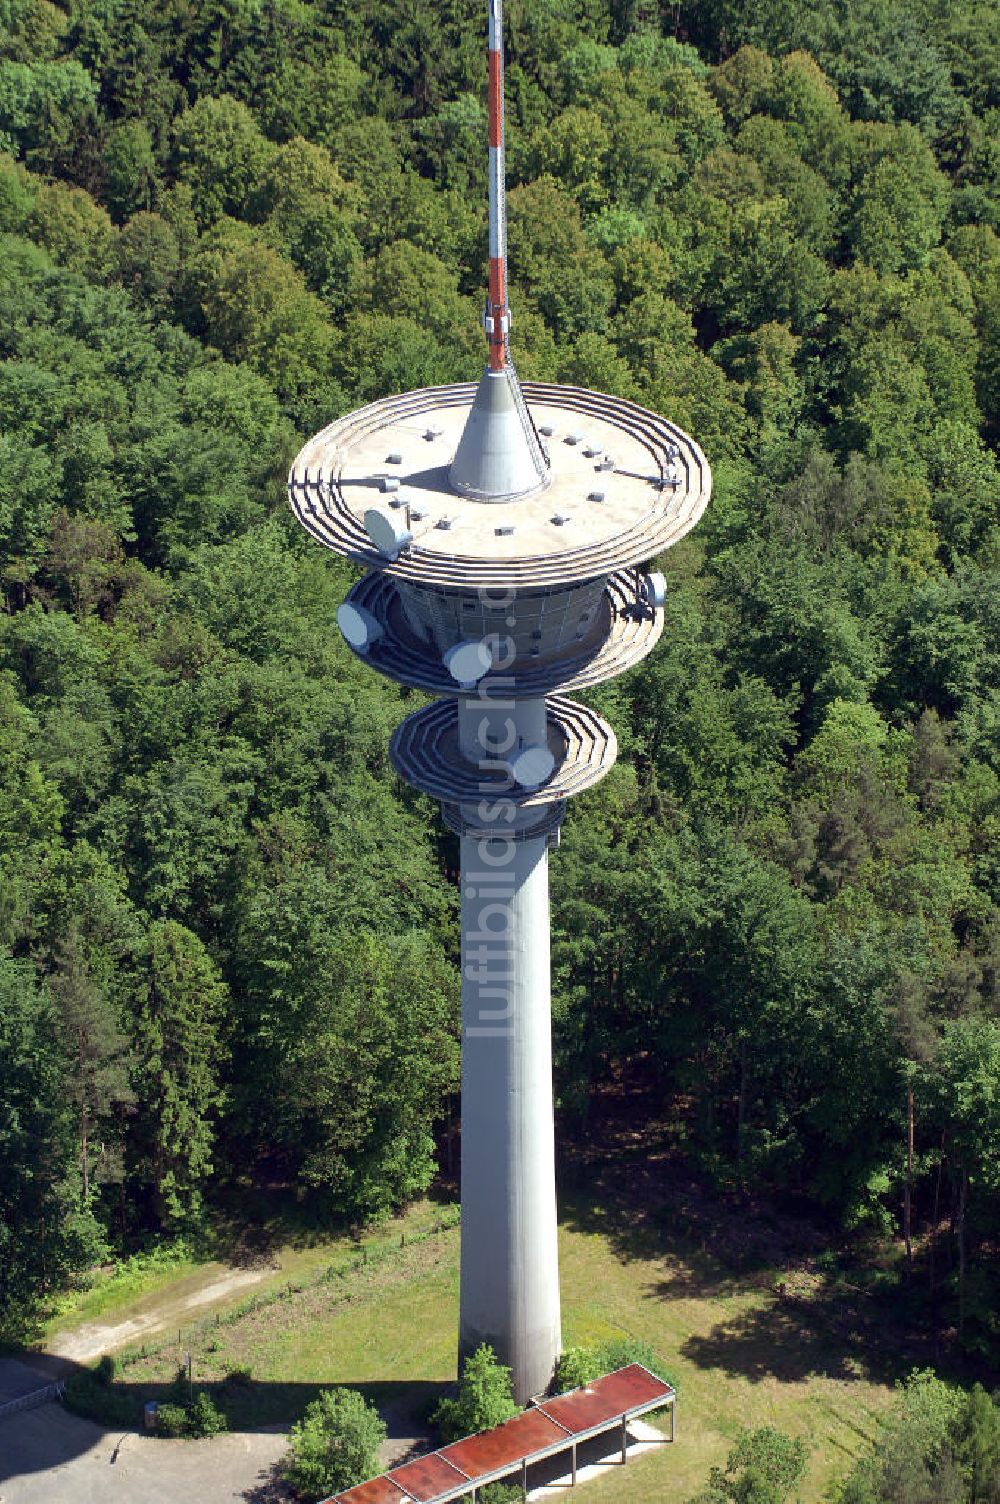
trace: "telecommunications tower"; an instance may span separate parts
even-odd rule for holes
[[[489,291],[483,319],[490,358],[481,381],[420,390],[382,399],[333,422],[304,446],[290,470],[289,493],[297,517],[317,540],[367,569],[337,613],[348,646],[380,673],[436,697],[396,728],[389,753],[401,778],[436,799],[461,845],[462,1041],[460,1356],[488,1341],[512,1371],[521,1402],[547,1388],[561,1348],[551,1072],[548,851],[557,844],[567,799],[596,784],[615,763],[616,735],[600,714],[565,695],[624,672],[651,651],[663,627],[664,579],[647,564],[693,528],[710,498],[710,471],[698,444],[668,421],[630,402],[577,388],[518,380],[509,353],[510,316],[507,289],[501,0],[489,0]]]

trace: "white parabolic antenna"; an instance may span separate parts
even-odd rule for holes
[[[649,573],[645,578],[643,586],[645,597],[648,605],[657,610],[663,606],[666,595],[666,578],[661,572]]]
[[[530,790],[539,788],[552,774],[555,764],[554,755],[548,747],[540,744],[533,744],[522,749],[511,762],[511,772],[516,782],[522,787]]]
[[[337,621],[341,632],[348,644],[357,651],[364,651],[383,634],[380,625],[371,613],[350,603],[344,603],[337,609]]]
[[[453,678],[461,685],[478,683],[492,666],[492,654],[485,642],[477,640],[466,640],[448,649],[443,656],[443,661]]]
[[[364,525],[370,539],[377,549],[384,555],[393,558],[412,541],[412,534],[404,523],[376,508],[368,508],[364,514]]]

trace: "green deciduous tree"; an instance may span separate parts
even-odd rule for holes
[[[307,1406],[302,1418],[291,1427],[289,1455],[283,1466],[284,1474],[302,1498],[311,1499],[352,1488],[379,1472],[378,1449],[387,1436],[387,1429],[378,1412],[358,1391],[344,1388],[324,1390]]]
[[[512,1396],[511,1370],[498,1362],[493,1349],[484,1342],[463,1363],[456,1397],[442,1400],[434,1412],[433,1421],[446,1443],[496,1426],[518,1414],[519,1408]]]
[[[225,214],[246,218],[256,208],[274,152],[248,108],[235,98],[205,95],[177,120],[174,132],[174,152],[179,180],[191,186],[194,210],[202,224],[211,224]]]
[[[708,1491],[697,1498],[691,1504],[756,1504],[784,1504],[803,1475],[809,1450],[801,1438],[793,1439],[772,1427],[767,1426],[751,1431],[743,1430],[736,1445],[730,1451],[725,1469],[713,1468]]]

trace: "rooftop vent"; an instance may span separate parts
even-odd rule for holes
[[[386,456],[386,463],[396,465],[402,464],[403,455],[398,452],[392,452]]]

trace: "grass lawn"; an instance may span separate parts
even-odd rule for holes
[[[560,1233],[565,1344],[586,1343],[626,1332],[647,1339],[662,1357],[678,1392],[678,1441],[587,1484],[587,1499],[596,1504],[685,1499],[704,1485],[711,1464],[722,1462],[739,1427],[771,1424],[806,1439],[812,1451],[803,1502],[818,1501],[873,1431],[875,1414],[890,1398],[891,1353],[877,1350],[869,1333],[817,1286],[814,1299],[780,1299],[774,1275],[766,1270],[734,1275],[700,1251],[678,1251],[665,1232],[646,1226],[638,1235],[624,1230],[615,1213],[562,1198],[568,1211]],[[209,1317],[185,1332],[183,1342],[162,1342],[121,1369],[121,1391],[135,1401],[158,1394],[191,1349],[196,1381],[219,1385],[234,1426],[295,1418],[321,1384],[342,1383],[363,1387],[372,1397],[413,1417],[415,1435],[428,1408],[454,1376],[458,1296],[458,1229],[430,1231],[441,1210],[426,1202],[369,1239],[367,1251],[348,1240],[314,1249],[293,1271],[288,1263],[278,1272],[269,1297],[259,1286],[249,1306]]]
[[[427,1200],[357,1238],[303,1230],[290,1238],[288,1224],[271,1223],[265,1251],[237,1251],[235,1282],[233,1262],[225,1257],[232,1243],[219,1237],[218,1257],[212,1258],[180,1243],[169,1243],[96,1273],[89,1286],[59,1295],[37,1330],[35,1345],[44,1348],[58,1347],[60,1337],[91,1325],[112,1328],[118,1323],[150,1315],[162,1318],[160,1326],[186,1328],[209,1312],[233,1307],[247,1292],[239,1282],[251,1276],[253,1292],[259,1295],[311,1279],[332,1267],[348,1267],[362,1249],[376,1250],[398,1244],[401,1236],[419,1236],[441,1221],[442,1208]],[[108,1351],[122,1344],[109,1336]]]

